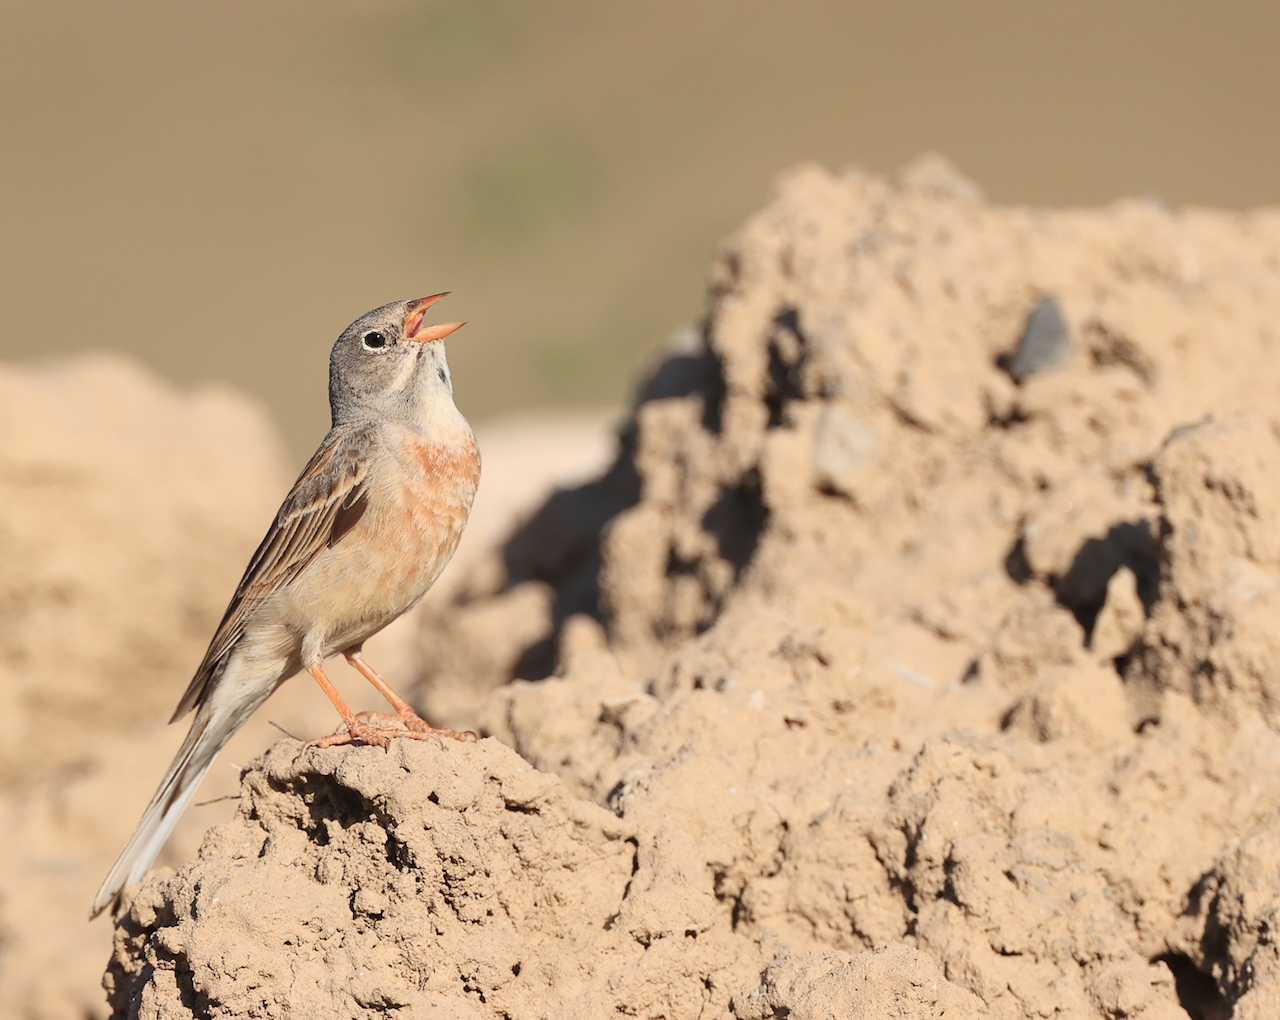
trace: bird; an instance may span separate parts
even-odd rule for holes
[[[362,657],[362,644],[419,602],[450,560],[467,521],[480,477],[480,453],[471,427],[456,406],[443,340],[465,323],[422,324],[426,311],[449,292],[414,300],[394,302],[364,314],[342,332],[331,350],[329,391],[332,426],[290,490],[251,560],[170,723],[196,712],[189,731],[137,827],[94,898],[89,917],[119,906],[125,889],[144,877],[222,746],[282,683],[304,670],[315,679],[342,718],[343,730],[308,742],[323,747],[359,742],[387,747],[392,739],[469,739],[475,735],[429,727]],[[389,701],[394,713],[353,713],[324,672],[325,659],[340,653]]]

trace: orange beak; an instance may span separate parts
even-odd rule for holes
[[[428,342],[443,339],[461,327],[465,322],[452,322],[422,327],[422,321],[426,311],[436,302],[446,296],[450,292],[442,292],[409,303],[409,312],[406,318],[403,329],[405,339],[416,342]]]

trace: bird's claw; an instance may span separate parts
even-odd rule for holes
[[[401,714],[373,712],[362,712],[357,714],[357,718],[363,721],[375,720],[381,723],[400,723],[408,733],[400,734],[397,729],[397,735],[408,735],[418,739],[447,737],[461,741],[478,741],[478,735],[472,731],[458,731],[433,727],[410,709]]]
[[[399,718],[409,732],[419,739],[426,737],[447,737],[463,742],[470,741],[474,742],[480,739],[474,731],[459,731],[436,728],[431,726],[414,713]]]
[[[343,731],[307,740],[303,749],[314,747],[325,748],[352,744],[358,741],[365,744],[388,748],[392,739],[409,734],[399,729],[370,726],[357,720],[354,724],[349,726]]]
[[[304,744],[304,748],[315,746],[324,748],[351,744],[356,741],[389,749],[391,740],[404,737],[420,740],[435,740],[440,746],[444,747],[443,736],[462,741],[478,741],[478,735],[471,731],[457,731],[432,727],[413,712],[400,715],[368,711],[359,713],[344,731],[309,740]],[[397,726],[373,725],[372,723],[400,723],[403,728]]]

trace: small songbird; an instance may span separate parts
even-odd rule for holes
[[[444,293],[390,304],[359,317],[337,340],[330,357],[331,429],[291,489],[249,565],[171,722],[196,709],[192,727],[132,836],[93,901],[91,917],[118,902],[123,888],[143,878],[222,746],[277,687],[304,668],[318,682],[343,719],[345,731],[310,742],[325,747],[357,740],[386,747],[394,737],[429,738],[470,736],[428,726],[361,657],[362,643],[414,606],[433,584],[454,552],[469,515],[481,468],[473,431],[454,404],[443,339],[464,324],[421,325],[425,313]],[[339,652],[387,698],[397,715],[353,714],[323,671],[324,659]]]

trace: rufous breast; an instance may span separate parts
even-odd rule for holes
[[[427,531],[445,529],[460,535],[468,517],[480,477],[480,456],[474,437],[469,432],[450,441],[424,440],[415,437],[405,441],[405,452],[411,461],[402,484],[406,507],[420,528]]]

